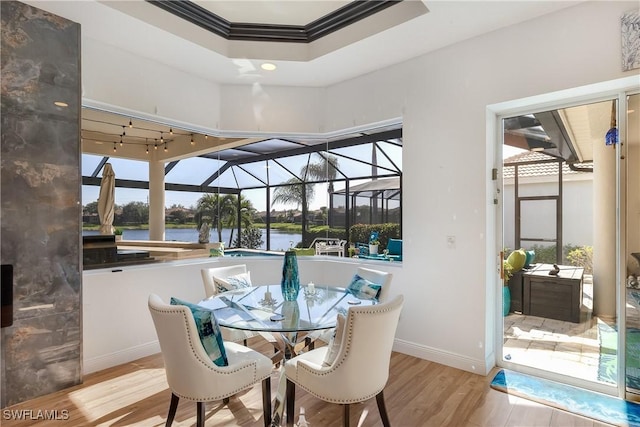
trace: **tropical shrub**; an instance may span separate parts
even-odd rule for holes
[[[238,248],[255,249],[259,249],[264,242],[262,238],[262,230],[252,226],[242,229],[240,241],[236,238],[233,243],[234,247]]]
[[[571,265],[581,267],[585,269],[585,274],[592,274],[593,268],[593,246],[578,246],[569,244],[563,245],[563,255],[561,264],[566,265]],[[551,246],[533,245],[530,249],[535,251],[535,263],[555,264],[557,263],[556,252],[556,245]]]
[[[578,266],[584,268],[585,274],[593,274],[593,246],[582,246],[580,247],[576,247],[568,252],[566,257],[570,265]]]
[[[388,243],[388,238],[394,238],[401,239],[400,229],[400,225],[396,223],[386,223],[382,224],[355,224],[350,229],[350,243],[368,243],[372,231],[378,231],[378,239],[382,249],[386,248]]]

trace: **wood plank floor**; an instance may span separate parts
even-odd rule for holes
[[[489,386],[494,373],[485,377],[398,353],[392,353],[390,378],[384,393],[391,422],[394,427],[442,426],[469,427],[494,426],[606,426],[601,423],[493,390]],[[85,376],[84,384],[3,409],[0,423],[3,427],[16,426],[160,426],[165,424],[170,397],[160,354]],[[206,426],[262,426],[261,387],[257,386],[232,398],[227,406],[218,401],[207,404]],[[298,388],[296,392],[296,414],[303,406],[307,422],[313,427],[341,426],[342,408],[338,405],[328,404],[314,398]],[[351,426],[382,426],[375,400],[351,406]],[[194,403],[181,400],[173,426],[194,426],[196,420]],[[58,416],[59,420],[15,420],[17,416],[37,417],[38,411],[48,411]],[[275,396],[279,373],[275,370],[272,376],[272,396]],[[260,350],[259,345],[254,343],[253,347]]]

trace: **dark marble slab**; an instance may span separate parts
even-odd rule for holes
[[[14,271],[14,324],[2,329],[2,402],[3,407],[80,383],[82,372],[81,298],[80,113],[80,25],[16,1],[1,1],[0,5],[1,31],[1,109],[0,182],[1,232],[0,255],[2,264],[12,264]],[[68,103],[67,107],[55,106],[56,100]]]

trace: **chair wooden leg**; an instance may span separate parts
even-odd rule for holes
[[[376,399],[378,407],[382,421],[384,427],[390,427],[390,424],[384,400],[383,391],[382,391],[376,395]]]
[[[203,402],[197,402],[197,421],[196,426],[199,427],[204,427],[205,415],[205,403]]]
[[[176,412],[179,400],[179,397],[172,393],[170,404],[169,413],[168,412],[167,420],[165,425],[166,427],[170,427],[175,417]]]
[[[349,427],[350,423],[350,413],[349,408],[350,410],[350,405],[348,404],[346,404],[342,406],[344,406],[343,425],[345,427]]]
[[[286,387],[286,398],[285,396],[286,404],[286,427],[293,427],[294,423],[295,394],[295,384],[287,378]]]
[[[309,352],[315,348],[315,341],[310,339],[311,338],[306,337],[305,340],[305,346],[308,347]]]
[[[262,388],[263,408],[264,426],[269,427],[271,424],[271,417],[272,419],[271,410],[271,379],[272,378],[268,377],[262,381]]]

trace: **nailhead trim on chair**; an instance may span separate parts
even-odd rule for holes
[[[227,372],[222,372],[210,366],[213,361],[204,361],[196,352],[190,335],[187,335],[190,347],[193,352],[193,356],[208,369],[224,375],[229,375],[244,369],[253,367],[253,382],[243,387],[241,386],[230,393],[224,395],[208,397],[204,399],[196,398],[180,394],[172,390],[172,393],[181,398],[192,401],[217,401],[233,395],[245,390],[250,386],[259,380],[262,381],[267,377],[257,379],[257,362],[247,362],[247,363]],[[176,307],[175,309],[162,309],[152,308],[154,311],[162,313],[173,314],[177,313],[182,314],[185,325],[188,329],[189,323],[187,316],[186,309]]]
[[[374,397],[382,391],[384,387],[371,394],[359,399],[339,400],[332,399],[317,394],[296,382],[296,385],[311,394],[320,399],[339,404],[348,404],[361,402]],[[318,372],[303,364],[299,364],[296,372],[300,369],[305,369],[310,373],[316,376],[324,376],[330,374],[342,364],[349,353],[351,346],[351,341],[348,341],[346,345],[345,350],[341,359],[333,365],[332,369],[322,372]],[[395,306],[389,306],[382,310],[375,310],[375,305],[368,307],[371,309],[365,310],[361,310],[353,312],[353,316],[350,318],[351,320],[347,325],[349,329],[349,332],[352,331],[353,325],[353,318],[361,314],[382,314],[395,309]]]

